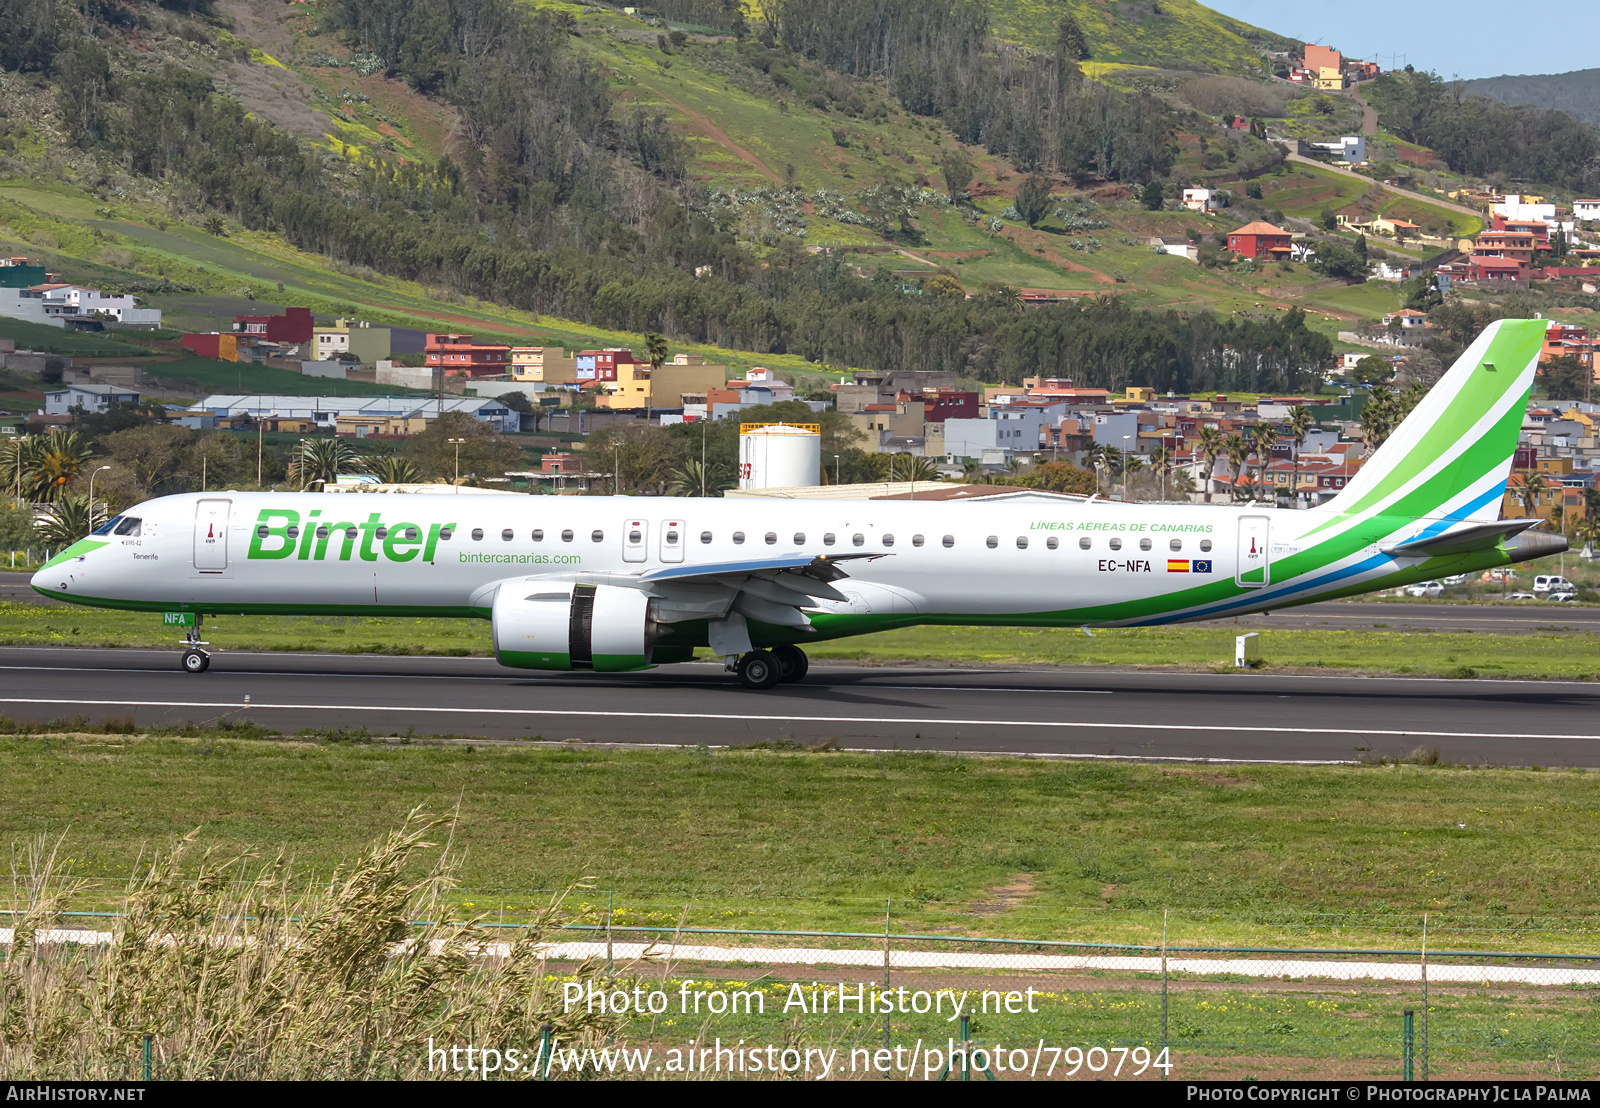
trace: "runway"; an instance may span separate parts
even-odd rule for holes
[[[1319,763],[1356,761],[1438,747],[1442,759],[1456,763],[1600,767],[1600,683],[1154,672],[1094,667],[871,667],[817,664],[804,682],[764,692],[745,691],[713,664],[688,664],[628,675],[540,674],[503,670],[487,659],[219,652],[206,675],[183,674],[175,651],[0,648],[0,716],[39,721],[83,715],[94,721],[131,719],[149,725],[248,718],[288,735],[304,729],[366,729],[374,736],[451,736],[524,741],[733,746],[767,742],[832,743],[851,749],[941,750],[1069,757]]]

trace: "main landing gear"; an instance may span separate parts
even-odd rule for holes
[[[742,685],[747,688],[757,690],[769,689],[781,682],[795,682],[801,680],[808,672],[808,659],[803,651],[793,645],[783,645],[767,650],[753,650],[741,656],[733,666]]]
[[[203,673],[210,667],[210,653],[202,648],[209,644],[199,638],[204,616],[196,613],[194,624],[188,631],[184,641],[185,649],[182,654],[181,665],[185,672],[194,674]]]

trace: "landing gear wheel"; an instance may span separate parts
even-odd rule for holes
[[[772,654],[764,650],[757,650],[744,654],[738,663],[737,672],[741,684],[748,689],[759,690],[769,689],[776,685],[781,678],[781,667]]]
[[[780,671],[779,682],[788,683],[798,682],[806,676],[809,666],[806,654],[798,647],[791,645],[773,647],[770,652],[777,661]]]
[[[185,651],[182,656],[182,667],[186,672],[196,674],[205,672],[209,668],[210,660],[209,654],[202,650],[192,648]]]

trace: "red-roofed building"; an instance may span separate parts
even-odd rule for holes
[[[275,316],[237,316],[232,327],[235,335],[246,335],[261,341],[283,343],[309,343],[312,339],[314,320],[311,311],[306,308],[290,307],[285,309],[284,314]]]
[[[1256,221],[1228,234],[1227,248],[1240,256],[1255,259],[1287,259],[1291,251],[1291,233],[1264,222]]]
[[[471,335],[427,333],[425,347],[425,364],[429,367],[442,367],[445,377],[484,377],[504,375],[510,372],[510,346],[503,344],[476,344]]]

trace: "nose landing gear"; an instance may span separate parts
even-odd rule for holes
[[[181,663],[183,670],[188,673],[204,673],[210,666],[210,653],[202,648],[209,644],[199,638],[204,616],[196,613],[193,626],[189,628],[184,641],[185,649],[182,654]]]

